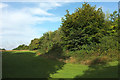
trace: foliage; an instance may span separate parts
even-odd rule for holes
[[[57,31],[51,32],[51,31],[44,33],[42,37],[38,39],[37,38],[37,42],[35,39],[33,40],[32,41],[30,45],[29,45],[31,50],[35,50],[36,49],[40,51],[40,52],[44,54],[45,53],[46,53],[54,47],[55,45],[60,44],[61,39],[60,36],[60,30],[55,30]],[[32,48],[31,49],[31,47],[32,47]],[[33,49],[33,47],[34,47],[34,48]]]
[[[37,50],[39,47],[39,43],[40,45],[39,39],[35,38],[35,39],[30,41],[32,42],[29,44],[29,49],[32,50]]]
[[[83,3],[81,8],[77,8],[71,15],[68,10],[66,10],[67,14],[62,18],[62,22],[60,27],[59,29],[52,32],[53,31],[49,31],[45,33],[44,33],[42,37],[33,39],[29,45],[29,49],[32,50],[38,50],[37,53],[44,54],[48,56],[52,55],[53,56],[57,58],[60,58],[61,54],[63,56],[70,56],[77,59],[78,62],[92,58],[92,57],[107,56],[108,58],[115,59],[119,52],[118,51],[119,42],[120,42],[118,38],[119,37],[118,33],[120,32],[118,25],[119,18],[118,20],[118,15],[117,11],[115,11],[112,13],[107,12],[107,14],[103,13],[102,8],[100,8],[96,9],[96,6],[91,6],[91,5],[87,3]]]
[[[15,50],[28,50],[29,48],[30,47],[24,44],[22,45],[17,46],[19,47],[12,49]]]
[[[98,44],[92,43],[94,44],[88,45],[84,45],[80,47],[82,49],[75,51],[70,51],[68,54],[68,55],[74,57],[72,58],[76,58],[78,63],[85,60],[94,59],[97,57],[107,56],[109,58],[113,60],[117,60],[118,58],[117,57],[119,53],[118,48],[120,45],[118,43],[117,37],[113,36],[106,36],[100,39],[100,43]]]
[[[4,48],[0,48],[0,50],[7,50]]]
[[[107,30],[107,34],[110,35],[119,36],[117,35],[118,31],[118,16],[117,11],[114,11],[113,13],[109,15],[107,20],[105,21],[105,25],[107,29],[105,30]]]
[[[69,13],[68,9],[67,11],[67,15],[66,13],[65,18],[62,18],[62,22],[61,29],[63,33],[62,36],[62,38],[65,42],[66,47],[65,45],[65,47],[70,50],[80,50],[79,47],[80,46],[84,45],[85,44],[89,44],[94,43],[92,42],[98,43],[100,38],[104,35],[102,34],[105,33],[104,26],[104,16],[105,18],[103,11],[102,13],[102,9],[100,7],[97,11],[95,8],[96,8],[95,6],[93,7],[86,3],[84,4],[83,4],[82,8],[75,9],[77,10],[74,13],[70,14]]]

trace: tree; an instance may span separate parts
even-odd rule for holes
[[[35,50],[39,49],[40,42],[38,38],[33,39],[35,40],[31,40],[31,43],[29,45],[29,49],[31,50]]]
[[[0,48],[0,50],[7,50],[4,48]]]
[[[62,18],[62,23],[61,27],[62,33],[62,40],[64,41],[65,45],[66,48],[70,50],[79,50],[81,45],[85,44],[89,44],[94,43],[92,42],[98,43],[100,38],[104,35],[102,34],[105,34],[106,31],[104,29],[105,14],[103,12],[101,8],[98,8],[98,10],[94,9],[97,7],[93,6],[93,7],[86,3],[85,2],[82,6],[82,8],[75,9],[77,10],[74,13],[70,14],[69,13],[68,9],[67,11],[67,15],[66,13],[65,18]]]
[[[118,16],[117,11],[115,11],[111,14],[109,14],[109,16],[107,20],[105,21],[105,25],[107,29],[105,30],[107,30],[107,34],[110,35],[117,35],[118,33]]]
[[[57,30],[53,32],[51,31],[49,31],[43,34],[43,35],[40,39],[40,45],[39,49],[43,52],[45,53],[49,51],[51,49],[52,49],[55,44],[59,44],[60,40],[60,30]]]
[[[29,48],[27,45],[23,44],[21,45],[20,45],[16,48],[12,49],[15,50],[28,50]]]

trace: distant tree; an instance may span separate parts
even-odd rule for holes
[[[15,50],[28,50],[29,48],[27,45],[23,44],[21,45],[20,45],[16,48],[12,49]]]
[[[0,48],[0,50],[7,50],[4,48]]]

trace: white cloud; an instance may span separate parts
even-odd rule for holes
[[[60,4],[56,2],[44,2],[46,3],[41,3],[40,2],[39,7],[45,10],[52,9],[52,8],[61,6],[63,3]]]
[[[36,8],[24,8],[23,11],[30,14],[35,15],[43,15],[50,16],[54,14],[49,13],[43,9],[40,9],[40,7]]]
[[[45,22],[46,21],[54,22],[56,21],[60,21],[60,17],[56,16],[53,14],[48,12],[48,10],[49,10],[56,7],[61,6],[61,4],[55,3],[40,3],[36,5],[36,6],[32,8],[28,6],[20,9],[13,8],[12,10],[7,10],[7,11],[2,8],[10,6],[9,5],[4,3],[0,3],[1,4],[5,6],[0,8],[2,9],[2,15],[0,15],[0,28],[3,28],[1,29],[0,30],[2,30],[2,32],[0,32],[0,38],[2,38],[2,41],[0,41],[1,42],[5,44],[0,44],[0,47],[8,49],[12,49],[16,47],[21,44],[29,44],[32,38],[33,40],[36,37],[40,37],[41,35],[42,34],[38,35],[37,36],[38,28],[34,26],[37,24],[41,24]],[[41,33],[47,31],[43,28],[39,28],[39,31],[41,31]]]
[[[7,4],[1,3],[0,4],[0,8],[3,8],[9,6]]]

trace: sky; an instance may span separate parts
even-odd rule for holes
[[[44,33],[50,31],[54,31],[58,29],[60,27],[61,23],[61,17],[64,17],[65,13],[66,15],[66,10],[69,10],[71,14],[72,13],[75,11],[75,8],[82,7],[82,3],[84,2],[52,2],[48,1],[50,2],[1,2],[0,5],[0,48],[4,48],[8,50],[15,48],[20,45],[23,44],[29,45],[32,39],[33,40],[35,38],[40,38],[43,34]],[[111,13],[116,10],[118,11],[118,2],[87,2],[93,6],[96,5],[96,9],[99,9],[97,8],[102,7],[103,12],[106,13],[108,10],[110,14]]]

